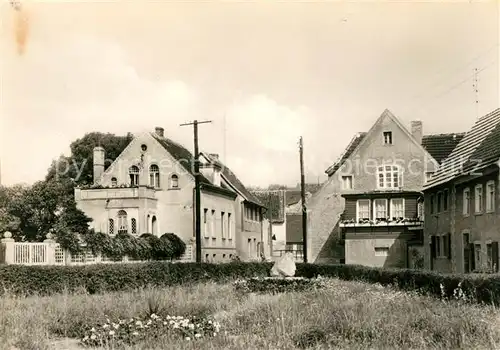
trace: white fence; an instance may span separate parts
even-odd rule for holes
[[[59,244],[51,240],[47,240],[41,243],[25,243],[15,242],[10,236],[2,239],[0,245],[0,263],[24,265],[80,265],[102,263],[139,262],[139,261],[130,259],[126,257],[118,261],[100,256],[95,256],[89,251],[82,254],[73,255],[61,248]],[[186,245],[186,250],[184,255],[177,261],[182,262],[189,262],[193,261],[193,245]]]

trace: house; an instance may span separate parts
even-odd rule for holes
[[[499,197],[500,121],[500,108],[478,119],[454,150],[440,166],[425,185],[423,190],[425,199],[425,212],[424,243],[426,248],[425,261],[426,268],[442,272],[464,273],[488,270],[498,271],[498,243],[500,239]]]
[[[75,199],[78,207],[92,219],[91,228],[113,235],[122,232],[137,235],[149,232],[159,237],[165,233],[173,233],[180,237],[187,245],[188,260],[194,259],[195,245],[195,180],[192,154],[183,146],[164,136],[164,128],[157,127],[153,133],[144,133],[136,135],[119,156],[105,169],[105,150],[101,147],[95,147],[93,155],[94,184],[88,188],[75,188]],[[222,163],[215,154],[200,153],[200,171],[202,250],[203,260],[213,262],[225,262],[238,255],[243,261],[259,259],[262,239],[262,214],[264,207],[260,201],[248,191],[231,170]]]
[[[422,244],[423,226],[423,200],[421,191],[424,183],[437,166],[458,143],[462,136],[454,134],[423,135],[423,124],[419,121],[412,121],[411,132],[389,110],[385,110],[368,132],[357,133],[336,162],[326,170],[328,179],[317,193],[310,199],[308,220],[309,250],[308,255],[311,262],[328,262],[391,267],[415,267],[422,264],[423,252]],[[445,138],[453,140],[444,146],[439,141]]]
[[[278,190],[254,190],[253,193],[270,209],[266,214],[266,219],[269,224],[269,234],[271,237],[270,241],[271,245],[271,255],[276,257],[282,255],[287,251],[292,252],[297,260],[303,259],[302,220],[302,206],[300,184],[293,188],[286,188]],[[315,192],[320,188],[320,184],[305,184],[306,204]]]

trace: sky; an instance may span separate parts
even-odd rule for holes
[[[500,107],[499,1],[355,2],[328,1],[180,2],[132,0],[126,1],[21,1],[25,26],[19,26],[19,13],[5,0],[0,6],[0,131],[1,180],[3,184],[30,183],[43,179],[52,160],[63,153],[68,154],[70,143],[91,131],[109,132],[121,135],[131,132],[153,131],[156,126],[164,127],[166,136],[193,149],[193,129],[179,124],[197,119],[213,121],[199,126],[200,150],[218,154],[246,185],[265,186],[272,184],[295,185],[300,182],[299,137],[303,137],[306,181],[314,183],[326,179],[325,170],[337,159],[356,132],[367,131],[386,108],[408,125],[413,120],[422,120],[425,134],[468,131],[478,116]],[[473,87],[474,68],[478,71],[478,104]],[[24,43],[24,52],[19,51],[19,39]]]

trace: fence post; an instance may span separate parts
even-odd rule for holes
[[[47,264],[50,265],[55,265],[56,261],[55,260],[55,252],[56,244],[55,240],[52,239],[52,235],[49,231],[49,233],[47,233],[46,238],[43,243],[47,243],[47,252],[46,250],[47,258]]]
[[[16,261],[14,261],[14,256],[15,242],[12,236],[11,232],[6,231],[3,235],[4,238],[0,240],[3,251],[4,263],[8,264],[12,264]]]

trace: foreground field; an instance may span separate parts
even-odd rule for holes
[[[176,287],[161,289],[148,289],[127,293],[112,293],[101,295],[63,295],[39,298],[35,297],[19,298],[6,296],[0,299],[0,346],[4,349],[54,349],[58,340],[57,349],[75,349],[75,338],[82,338],[84,327],[102,325],[108,318],[112,320],[139,317],[148,317],[153,313],[163,316],[171,315],[211,317],[220,323],[221,331],[214,337],[193,341],[165,332],[155,339],[145,339],[127,349],[294,349],[307,347],[314,348],[344,349],[393,348],[464,348],[471,349],[500,348],[500,320],[497,310],[490,306],[474,306],[455,301],[445,302],[430,298],[369,284],[331,280],[328,288],[298,293],[289,293],[273,295],[244,295],[237,293],[231,285],[202,284],[191,287]]]

